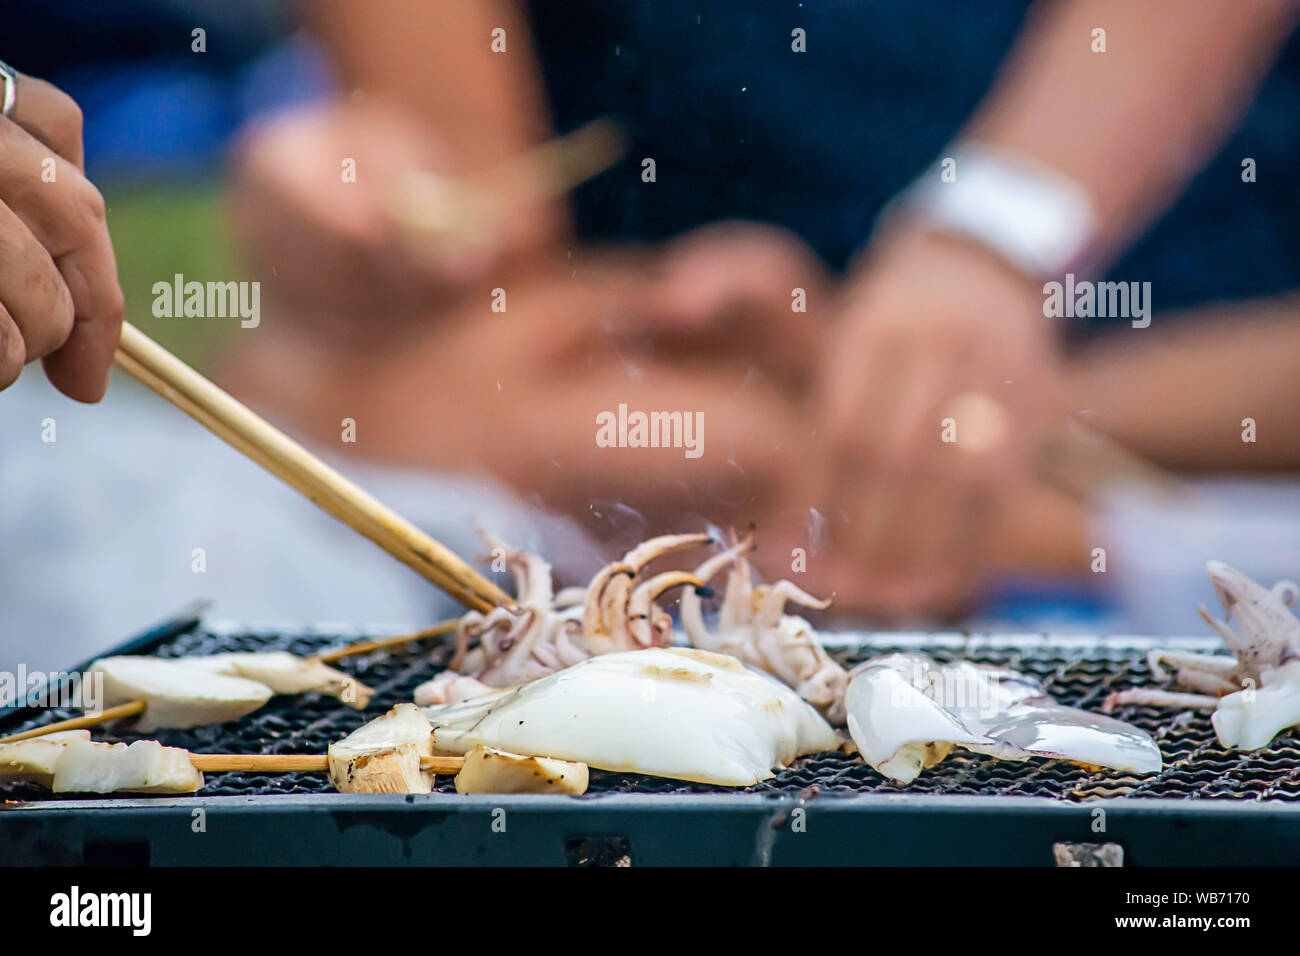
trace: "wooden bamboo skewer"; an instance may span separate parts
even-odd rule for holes
[[[196,769],[202,772],[248,772],[263,773],[286,772],[324,772],[328,770],[328,756],[323,754],[283,755],[243,754],[191,754],[191,761]],[[465,763],[464,756],[433,756],[421,758],[420,765],[422,770],[441,775],[458,773]]]
[[[94,726],[113,720],[142,713],[147,707],[145,700],[134,700],[102,711],[41,726],[19,733],[0,738],[0,744],[6,744],[59,732]]]
[[[459,618],[445,621],[426,629],[409,634],[360,642],[329,650],[310,656],[315,660],[329,664],[344,658],[390,648],[446,634],[455,631],[459,624]]]
[[[328,756],[324,754],[269,755],[265,754],[201,754],[189,753],[191,762],[197,771],[214,773],[231,772],[270,773],[287,772],[328,772]],[[420,765],[422,770],[439,775],[456,774],[464,767],[465,756],[421,756]],[[25,739],[27,735],[16,735],[1,742],[9,742]]]
[[[413,172],[404,177],[392,197],[391,212],[395,219],[415,234],[446,241],[471,242],[488,237],[511,211],[523,205],[562,195],[614,165],[626,152],[625,138],[619,126],[609,119],[597,119],[506,161],[480,175],[457,178],[426,171]]]
[[[482,178],[489,188],[517,202],[537,201],[562,195],[613,166],[627,151],[626,139],[620,127],[611,119],[601,118],[589,122],[563,136],[557,137],[517,156],[488,171]]]
[[[362,490],[312,454],[126,322],[114,363],[321,507],[469,607],[483,612],[499,604],[509,604],[513,599],[444,546]]]

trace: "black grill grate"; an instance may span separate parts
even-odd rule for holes
[[[1153,778],[1090,772],[1062,761],[1034,760],[1018,763],[957,751],[905,788],[886,780],[856,757],[835,753],[813,755],[750,790],[762,793],[796,793],[816,787],[821,793],[910,793],[1045,797],[1069,802],[1109,796],[1300,801],[1300,740],[1285,731],[1269,749],[1251,753],[1223,749],[1217,742],[1207,714],[1134,707],[1121,716],[1151,733],[1162,751],[1167,769]],[[263,709],[229,724],[184,730],[159,730],[148,735],[164,743],[202,753],[324,753],[328,745],[399,702],[411,699],[414,687],[437,672],[447,653],[445,645],[434,652],[439,664],[431,664],[427,646],[348,659],[337,665],[377,690],[369,708],[361,713],[323,696],[276,697]],[[1095,710],[1110,690],[1150,683],[1143,640],[1014,637],[1000,643],[996,638],[932,640],[883,635],[850,642],[834,654],[848,664],[891,650],[925,650],[942,661],[959,657],[1010,666],[1039,678],[1060,702]],[[292,635],[271,631],[241,631],[200,627],[164,642],[154,653],[166,658],[237,651],[285,650],[304,655],[340,644],[340,637],[322,632]],[[207,774],[204,796],[313,793],[331,790],[326,774]],[[735,792],[728,788],[592,770],[589,794]],[[96,730],[95,739],[128,742],[139,737],[122,725]],[[72,711],[53,710],[8,732],[77,715]],[[50,799],[49,793],[23,786],[8,794],[9,799]],[[451,777],[438,777],[438,791],[455,791]]]

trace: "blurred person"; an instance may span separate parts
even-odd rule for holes
[[[1256,4],[1247,9],[1216,2],[1119,4],[1104,0],[1075,0],[1032,10],[1025,32],[989,96],[946,154],[955,160],[956,190],[983,190],[967,200],[931,176],[904,197],[853,270],[841,309],[841,330],[827,355],[821,405],[835,459],[831,491],[887,600],[904,607],[963,591],[979,581],[983,539],[997,509],[1014,508],[1033,477],[1028,468],[1038,433],[1067,410],[1058,331],[1044,321],[1044,282],[1071,273],[1095,277],[1172,200],[1209,155],[1251,94],[1296,14],[1291,3]],[[968,454],[934,441],[935,424],[950,414],[963,427],[953,402],[963,393],[989,397],[1008,413],[1008,441]],[[1023,219],[1036,216],[1041,234],[1033,237]],[[1001,183],[1011,180],[1028,195],[1015,197]],[[961,203],[981,203],[978,222]],[[1101,25],[1109,50],[1098,47]]]
[[[1071,408],[1062,331],[1043,320],[1043,278],[1072,270],[1099,277],[1181,192],[1233,126],[1295,19],[1292,3],[1069,1],[997,6],[979,12],[948,2],[904,8],[876,4],[774,13],[694,4],[578,4],[564,13],[550,5],[306,4],[307,17],[339,69],[343,88],[361,94],[252,129],[239,152],[236,207],[262,265],[284,266],[285,327],[262,338],[245,383],[326,436],[346,409],[371,408],[370,453],[383,460],[484,462],[524,492],[583,517],[593,499],[620,499],[655,516],[654,531],[693,511],[756,520],[781,540],[809,542],[810,508],[831,532],[821,564],[842,569],[845,602],[893,612],[960,606],[993,574],[1027,556],[1040,567],[1079,566],[1082,513],[1028,470],[1036,432]],[[605,113],[617,115],[635,144],[627,164],[575,192],[572,211],[550,204],[524,211],[497,246],[468,264],[442,259],[414,264],[384,204],[402,165],[465,174],[496,163],[574,122]],[[727,456],[699,463],[664,454],[604,455],[591,443],[590,413],[633,394],[647,407],[708,409]],[[585,239],[661,239],[714,218],[776,221],[809,242],[744,227],[686,237],[608,301],[575,306],[570,221]],[[1004,440],[971,456],[937,441],[953,400],[973,396],[999,421]],[[901,191],[935,155],[955,157],[958,183],[976,180],[991,226],[960,219],[936,180]],[[1017,231],[1010,181],[1042,198],[1063,254]],[[1120,264],[1164,290],[1206,282],[1211,271],[1148,259]],[[1288,279],[1284,258],[1251,249],[1250,282]],[[1231,230],[1200,226],[1198,252],[1240,257]],[[838,293],[820,279],[817,258],[850,272]],[[510,311],[491,315],[486,294],[496,286],[510,291]],[[863,252],[857,255],[887,199],[903,194]],[[358,182],[339,185],[341,158],[358,157]],[[791,313],[793,289],[807,291],[808,313]],[[583,329],[583,347],[564,352],[571,324]],[[275,357],[297,355],[301,386]],[[653,182],[638,178],[646,157],[657,163]],[[742,394],[754,405],[729,413],[727,402]],[[453,424],[427,405],[462,410]],[[495,29],[504,30],[505,50],[491,48]],[[806,26],[804,51],[789,39]],[[490,427],[474,414],[492,408]]]

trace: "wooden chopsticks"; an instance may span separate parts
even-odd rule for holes
[[[497,605],[513,603],[511,598],[457,555],[335,471],[311,453],[132,326],[124,322],[115,364],[183,411],[227,443],[307,497],[311,501],[388,552],[471,609],[485,611]]]

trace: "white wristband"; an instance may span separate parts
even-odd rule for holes
[[[1048,278],[1082,266],[1083,255],[1094,237],[1096,219],[1089,196],[1079,184],[1052,168],[1021,155],[969,141],[955,148],[887,206],[882,221],[903,213],[920,219],[929,227],[975,241],[1003,258],[1028,276]]]

